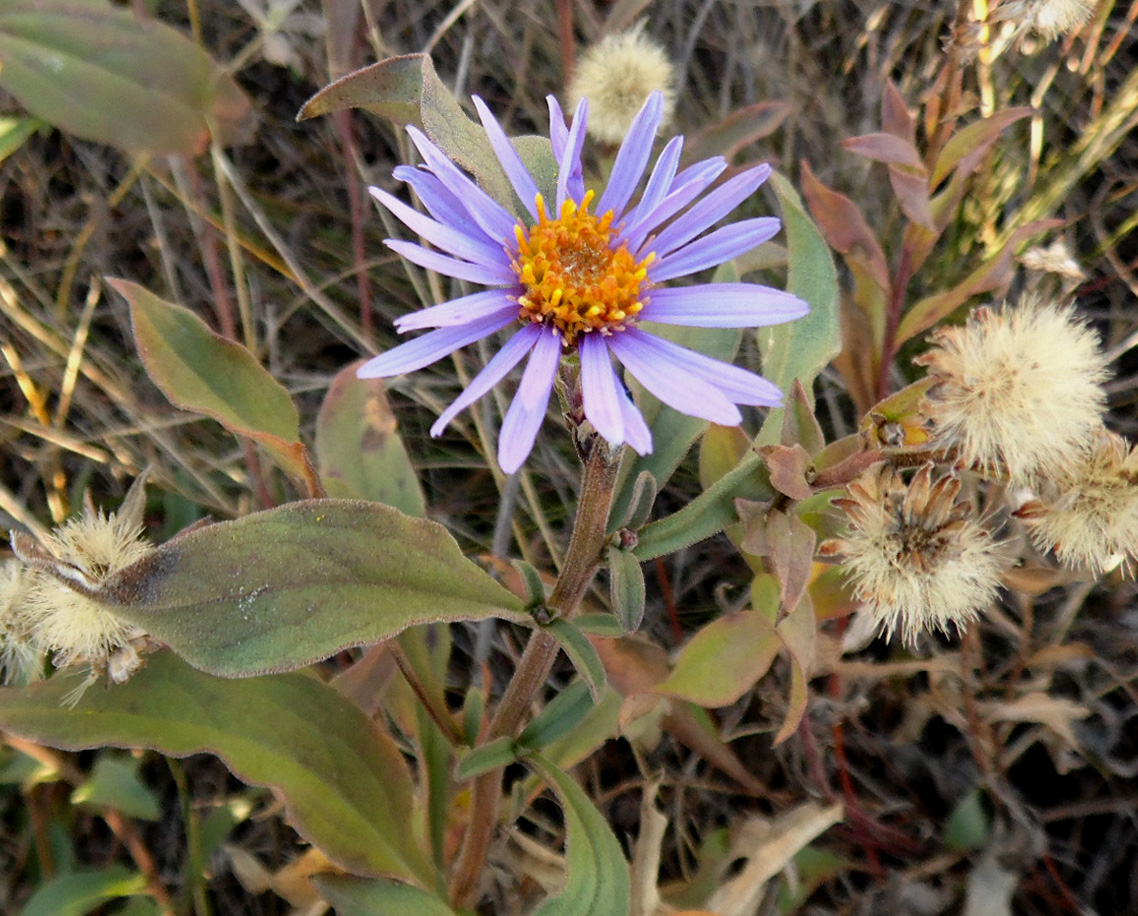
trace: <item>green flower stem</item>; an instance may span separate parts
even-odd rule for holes
[[[547,603],[549,608],[567,619],[574,615],[599,566],[619,468],[620,447],[613,447],[596,435],[585,464],[577,515],[563,567]],[[481,775],[474,780],[469,822],[451,882],[451,898],[457,908],[475,906],[480,882],[498,818],[502,787],[502,769],[497,769]],[[516,734],[548,676],[559,649],[559,643],[545,630],[538,628],[532,634],[512,679],[489,726],[485,742]]]

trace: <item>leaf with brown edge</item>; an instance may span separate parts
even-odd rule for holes
[[[143,18],[101,0],[6,0],[0,7],[0,85],[36,116],[73,135],[135,153],[146,152],[157,155],[196,155],[207,149],[213,128],[222,144],[248,142],[252,131],[251,102],[228,72],[209,57],[190,37],[159,21]]]
[[[808,499],[814,492],[806,477],[811,467],[811,460],[806,450],[799,443],[789,447],[781,445],[768,445],[760,446],[756,449],[769,469],[771,485],[777,490],[792,499],[799,500]]]
[[[187,308],[163,300],[135,282],[112,278],[106,282],[129,302],[136,346],[148,375],[174,406],[213,418],[233,433],[253,439],[262,445],[284,469],[304,482],[310,491],[316,486],[314,472],[303,444],[299,440],[299,414],[289,394],[245,347],[212,331],[203,320]]]
[[[317,415],[314,447],[321,479],[329,496],[365,499],[390,505],[412,516],[423,517],[426,511],[421,487],[399,433],[395,416],[388,400],[382,379],[358,379],[355,372],[362,363],[355,362],[342,369],[334,378]]]
[[[808,704],[808,678],[814,664],[816,632],[817,628],[812,602],[809,595],[803,594],[798,603],[777,626],[777,632],[787,649],[791,663],[791,683],[787,710],[782,726],[773,741],[776,745],[790,737],[797,729]]]
[[[969,174],[978,166],[987,152],[1006,128],[1017,121],[1035,115],[1035,109],[1027,106],[1005,109],[958,130],[945,145],[932,171],[931,184],[935,188],[954,168],[963,174]]]
[[[193,670],[169,652],[149,656],[147,664],[125,684],[87,692],[77,707],[60,705],[76,681],[61,675],[23,689],[0,688],[0,728],[41,744],[71,750],[101,747],[150,748],[174,757],[210,752],[221,758],[238,777],[251,784],[270,787],[284,803],[290,824],[341,868],[362,875],[391,875],[428,887],[435,882],[434,868],[407,826],[413,815],[413,791],[409,772],[398,748],[389,736],[334,689],[307,675],[295,674],[240,680],[219,679]]]
[[[199,669],[225,677],[244,677],[299,668],[349,647],[374,644],[417,624],[502,617],[519,623],[530,623],[521,601],[463,555],[453,537],[438,523],[406,516],[391,507],[359,501],[330,499],[296,502],[231,521],[195,528],[158,547],[153,553],[109,577],[100,595],[116,615],[138,625]]]
[[[802,162],[802,190],[811,214],[826,241],[849,261],[861,265],[864,271],[878,285],[887,300],[891,289],[891,277],[883,249],[860,209],[850,198],[828,187],[817,178],[807,162]]]
[[[780,582],[780,595],[782,606],[789,611],[799,605],[812,575],[816,534],[794,511],[772,511],[768,516],[766,536],[770,553],[771,565]]]

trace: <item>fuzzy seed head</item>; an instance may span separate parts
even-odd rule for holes
[[[1090,19],[1094,11],[1094,5],[1088,0],[1027,0],[1025,11],[1025,27],[1049,42],[1072,31]]]
[[[1081,281],[1086,278],[1086,274],[1074,258],[1069,248],[1062,239],[1058,239],[1048,246],[1037,246],[1027,249],[1019,258],[1020,263],[1029,271],[1053,274],[1071,281]]]
[[[1088,568],[1097,575],[1121,564],[1126,572],[1133,573],[1138,549],[1138,452],[1123,437],[1101,428],[1095,435],[1091,449],[1070,467],[1062,477],[1049,483],[1039,501],[1021,513],[1033,542],[1042,550],[1052,550],[1062,564],[1069,567]]]
[[[937,447],[955,449],[961,460],[988,475],[1005,475],[1012,484],[1030,486],[1041,478],[1053,477],[1086,450],[1106,403],[1101,384],[1107,376],[1106,362],[1093,331],[1076,317],[1073,307],[1027,300],[1017,308],[977,308],[963,326],[938,329],[933,335],[934,347],[914,361],[927,367],[935,382],[929,393],[929,415],[932,422],[932,441]]]
[[[959,628],[974,619],[995,600],[1001,574],[1008,564],[989,532],[972,516],[969,505],[958,500],[962,481],[951,473],[934,479],[932,464],[921,467],[908,486],[892,467],[870,469],[848,486],[848,496],[834,501],[847,515],[849,530],[843,539],[826,543],[824,553],[841,558],[856,593],[877,626],[889,639],[898,630],[906,644],[914,645],[922,632],[935,629],[947,632],[951,625]]]
[[[117,616],[110,607],[87,593],[96,591],[113,573],[151,553],[152,546],[141,539],[141,526],[120,515],[108,515],[88,509],[81,516],[66,523],[51,534],[41,545],[60,562],[56,567],[81,590],[73,589],[47,568],[32,571],[32,582],[22,602],[20,614],[39,647],[54,653],[54,661],[60,668],[77,663],[89,663],[94,674],[107,670],[108,661],[116,652],[144,635],[141,629]]]
[[[660,126],[666,126],[673,116],[675,103],[675,75],[673,65],[662,47],[644,33],[642,22],[627,31],[605,37],[582,56],[568,88],[570,108],[574,108],[583,97],[589,100],[588,133],[601,142],[617,144],[624,139],[634,119],[651,92],[659,90],[664,95],[664,115]]]

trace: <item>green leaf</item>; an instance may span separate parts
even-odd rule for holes
[[[635,632],[640,626],[644,616],[646,596],[644,576],[639,559],[631,551],[613,547],[609,552],[608,557],[612,608],[625,633]]]
[[[638,543],[633,552],[640,561],[646,561],[689,546],[717,533],[739,520],[735,505],[736,498],[762,501],[774,498],[775,492],[770,485],[769,473],[757,454],[751,453],[744,458],[736,468],[727,473],[678,512],[650,524],[640,531]]]
[[[142,18],[102,0],[6,0],[0,9],[0,85],[36,116],[76,136],[135,152],[194,155],[207,149],[212,121],[223,142],[242,142],[251,130],[251,104],[232,77],[185,35],[156,20]]]
[[[788,291],[809,303],[811,312],[796,321],[759,329],[757,333],[763,357],[763,375],[787,393],[796,379],[802,384],[812,405],[812,388],[815,377],[841,350],[838,280],[830,249],[805,211],[800,197],[784,176],[776,172],[771,175],[770,182],[781,204],[789,248],[789,270]],[[770,412],[758,439],[761,444],[777,442],[782,425],[782,408]]]
[[[90,777],[72,792],[71,800],[74,805],[84,803],[100,807],[110,808],[132,817],[155,822],[161,817],[161,806],[155,794],[139,776],[140,759],[124,755],[102,754],[96,762]]]
[[[108,283],[129,302],[137,351],[150,378],[175,406],[211,417],[233,432],[255,440],[264,446],[283,468],[303,480],[312,474],[305,449],[299,441],[299,414],[289,394],[246,348],[213,332],[195,313],[181,306],[162,300],[138,284],[119,279],[108,279]]]
[[[143,875],[131,872],[119,865],[96,871],[82,871],[64,875],[51,879],[39,887],[20,912],[18,916],[83,916],[92,912],[108,901],[146,892],[147,882]]]
[[[517,740],[526,750],[540,750],[565,736],[587,717],[596,704],[586,684],[582,681],[575,681],[555,697],[523,730]]]
[[[595,701],[599,701],[607,686],[605,671],[600,658],[587,636],[574,624],[562,618],[557,618],[544,627],[559,643],[579,674],[587,685]]]
[[[737,701],[766,673],[784,642],[766,616],[754,611],[745,611],[725,615],[704,626],[683,649],[670,675],[654,689],[658,692],[678,697],[708,708],[722,707]]]
[[[157,548],[152,554],[118,572],[106,582],[102,596],[115,614],[141,627],[199,669],[231,678],[295,669],[327,657],[344,648],[376,643],[417,624],[502,617],[521,623],[530,622],[519,600],[463,555],[453,538],[438,523],[408,517],[388,506],[349,500],[313,500],[293,503],[231,521],[193,529]]]
[[[564,810],[567,828],[566,853],[567,874],[565,888],[557,895],[547,900],[535,910],[533,916],[592,916],[625,914],[629,912],[631,895],[629,869],[620,846],[606,820],[579,785],[563,772],[536,756],[527,761],[555,791]]]
[[[634,480],[630,488],[626,516],[610,515],[609,535],[623,527],[637,532],[648,520],[657,495],[657,482],[649,471],[641,471]]]
[[[34,117],[2,117],[0,121],[0,163],[15,152],[37,131],[46,126],[46,122]]]
[[[437,897],[418,888],[382,879],[366,879],[348,876],[330,875],[317,875],[312,880],[323,899],[334,907],[339,916],[459,916],[449,906]]]
[[[454,771],[454,779],[462,783],[484,773],[504,767],[517,761],[522,750],[515,738],[503,736],[473,749],[460,760]]]
[[[346,367],[336,375],[319,410],[316,421],[315,450],[320,477],[328,495],[358,498],[383,503],[416,517],[425,516],[425,503],[418,479],[398,431],[396,419],[386,396],[382,379],[357,379],[356,370],[363,363],[357,362]]]
[[[334,863],[356,874],[391,874],[428,885],[435,880],[432,868],[408,829],[412,819],[412,783],[402,756],[392,739],[336,690],[300,673],[232,681],[214,678],[190,668],[168,652],[149,657],[147,665],[122,686],[88,691],[75,709],[61,704],[74,685],[74,679],[58,676],[23,689],[0,689],[0,728],[49,746],[72,750],[103,746],[149,748],[176,757],[209,752],[221,758],[239,778],[253,785],[271,787],[284,802],[289,821],[304,838],[320,848]]]

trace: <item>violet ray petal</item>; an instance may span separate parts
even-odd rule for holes
[[[559,216],[562,206],[568,198],[579,203],[584,193],[583,168],[581,161],[581,152],[585,137],[588,112],[588,100],[582,97],[576,108],[563,151],[558,163],[557,197],[555,217]]]
[[[405,225],[425,240],[444,252],[465,260],[480,263],[490,262],[508,265],[509,261],[501,246],[482,241],[479,234],[475,236],[439,222],[409,206],[378,187],[369,187],[369,191],[373,198],[385,207]]]
[[[775,217],[762,217],[731,224],[720,228],[653,263],[648,269],[648,278],[653,284],[683,276],[711,267],[717,266],[754,248],[773,237],[779,230],[782,223]]]
[[[686,169],[675,180],[666,197],[651,211],[644,213],[637,211],[635,221],[630,220],[624,235],[630,250],[639,252],[638,256],[642,256],[652,249],[654,244],[644,244],[644,239],[658,226],[670,218],[702,193],[727,167],[726,160],[709,159]]]
[[[436,220],[455,229],[471,233],[477,233],[478,237],[492,244],[501,245],[501,240],[489,236],[474,221],[469,212],[458,198],[432,173],[422,168],[400,165],[393,170],[393,177],[410,185],[426,209]]]
[[[617,396],[622,415],[626,442],[640,455],[650,454],[653,450],[653,443],[651,433],[640,411],[635,405],[624,389],[623,384],[618,384],[617,391]]]
[[[622,444],[625,440],[623,417],[617,393],[619,383],[613,368],[609,351],[602,336],[598,333],[590,333],[580,337],[578,349],[580,360],[582,395],[585,415],[600,435],[614,445]]]
[[[638,225],[638,214],[651,212],[666,196],[677,170],[684,140],[681,135],[670,140],[659,156],[639,201],[625,216],[624,223],[629,226]]]
[[[555,160],[559,162],[568,140],[568,128],[566,127],[564,114],[559,103],[554,95],[550,94],[546,98],[549,114],[550,139],[553,150]]]
[[[637,329],[630,329],[624,334],[631,335],[643,354],[655,365],[668,365],[674,374],[686,377],[685,384],[693,379],[698,379],[715,388],[734,403],[756,406],[781,406],[782,394],[778,387],[760,376],[742,368],[713,358]]]
[[[380,378],[400,375],[428,366],[458,349],[497,331],[517,319],[517,307],[512,305],[465,325],[439,329],[402,344],[369,360],[357,372],[357,378]]]
[[[660,400],[682,413],[729,426],[741,423],[741,415],[735,405],[718,389],[700,378],[676,372],[673,367],[659,361],[657,355],[643,345],[642,338],[650,336],[631,329],[611,335],[608,345],[620,361],[639,382]]]
[[[479,399],[504,378],[533,347],[543,330],[540,325],[530,324],[520,330],[506,342],[459,396],[440,416],[430,429],[430,435],[437,438],[459,413]]]
[[[516,194],[533,219],[537,219],[535,204],[538,188],[533,178],[525,166],[515,148],[481,98],[473,96],[473,102],[498,161],[502,166]]]
[[[760,285],[744,283],[712,283],[693,286],[652,290],[649,301],[638,317],[643,320],[694,327],[719,328],[746,328],[773,325],[797,319],[809,313],[809,304],[792,294]]]
[[[408,134],[431,170],[448,189],[462,200],[472,219],[492,238],[507,240],[514,238],[514,227],[517,222],[516,218],[494,200],[452,162],[423,134],[412,126],[408,126]]]
[[[619,218],[639,183],[651,154],[654,139],[663,116],[663,95],[658,89],[650,94],[635,118],[618,152],[605,189],[601,196],[596,212],[600,215],[612,210]]]
[[[482,265],[455,259],[410,242],[389,239],[384,241],[387,247],[414,263],[443,275],[489,286],[508,286],[517,282],[517,276],[507,264]]]
[[[694,238],[736,208],[762,184],[772,171],[770,165],[761,165],[733,177],[694,205],[659,234],[654,245],[658,257],[662,257]]]
[[[514,399],[503,421],[499,436],[499,464],[506,474],[514,473],[528,457],[545,415],[562,351],[560,336],[546,329],[538,339],[531,351],[527,366]]]
[[[427,328],[435,328],[461,325],[479,319],[508,305],[517,307],[517,298],[507,291],[497,288],[461,297],[402,316],[395,321],[395,326],[400,333]]]

